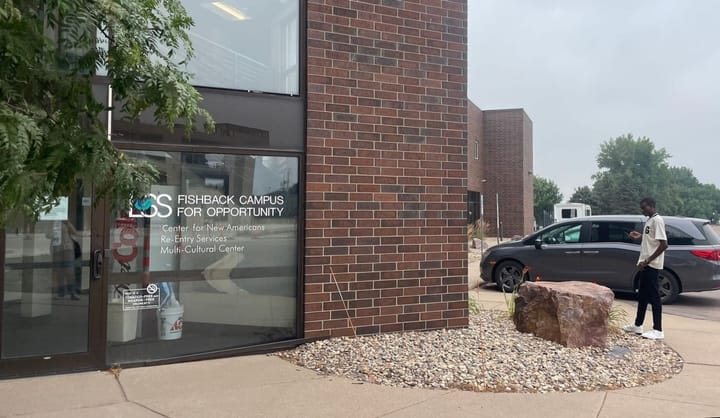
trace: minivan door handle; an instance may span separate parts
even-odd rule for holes
[[[584,251],[585,254],[599,254],[599,251]]]
[[[97,250],[93,252],[93,279],[98,280],[102,278],[103,270],[104,255],[102,250]]]
[[[579,251],[565,251],[565,254],[578,254],[582,253],[578,250]]]

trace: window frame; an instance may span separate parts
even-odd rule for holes
[[[547,231],[539,234],[535,237],[535,240],[540,240],[543,245],[549,245],[553,246],[569,244],[580,244],[584,242],[586,234],[585,232],[586,228],[586,222],[579,221],[577,222],[570,222],[557,225],[549,227]],[[558,230],[561,228],[565,228],[566,231],[579,225],[578,242],[558,242],[554,243],[546,242],[544,238],[548,234]]]

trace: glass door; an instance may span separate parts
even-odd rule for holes
[[[103,367],[104,361],[103,321],[104,314],[101,285],[103,275],[102,228],[94,225],[102,225],[103,207],[94,207],[93,192],[78,182],[73,193],[61,199],[59,205],[35,222],[29,222],[21,218],[12,219],[0,233],[0,261],[4,265],[0,275],[0,294],[2,298],[0,313],[0,377]]]

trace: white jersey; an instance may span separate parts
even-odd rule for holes
[[[638,264],[651,256],[656,251],[660,244],[659,241],[667,241],[664,219],[656,213],[655,215],[651,216],[645,224],[642,237],[641,248]],[[648,265],[651,267],[659,270],[664,268],[664,251]]]

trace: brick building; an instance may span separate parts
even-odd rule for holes
[[[483,161],[484,163],[485,148],[483,138],[483,112],[472,101],[468,101],[468,191],[483,192],[483,187],[486,180]],[[473,213],[468,216],[478,215],[477,210]]]
[[[523,109],[482,110],[469,101],[468,108],[468,195],[469,209],[468,220],[471,222],[479,218],[479,202],[482,195],[484,214],[484,220],[488,227],[487,233],[492,236],[497,235],[497,208],[499,207],[500,229],[502,236],[525,235],[533,231],[533,159],[532,122]]]
[[[35,223],[18,220],[0,233],[0,301],[0,377],[181,361],[287,348],[311,339],[332,336],[467,326],[468,321],[466,215],[467,171],[467,0],[240,0],[206,3],[182,1],[195,23],[189,34],[197,56],[188,65],[204,105],[218,124],[215,133],[195,133],[190,143],[183,138],[181,126],[173,133],[157,127],[150,114],[130,123],[119,112],[107,111],[109,137],[130,158],[153,165],[160,174],[149,195],[116,211],[81,183],[58,207]],[[99,70],[93,85],[98,102],[107,106],[110,80]]]
[[[305,336],[351,335],[351,325],[331,277],[333,272],[349,308],[352,322],[359,334],[463,326],[467,324],[467,257],[465,232],[466,154],[466,7],[466,1],[364,1],[308,0],[308,81],[305,303]]]

